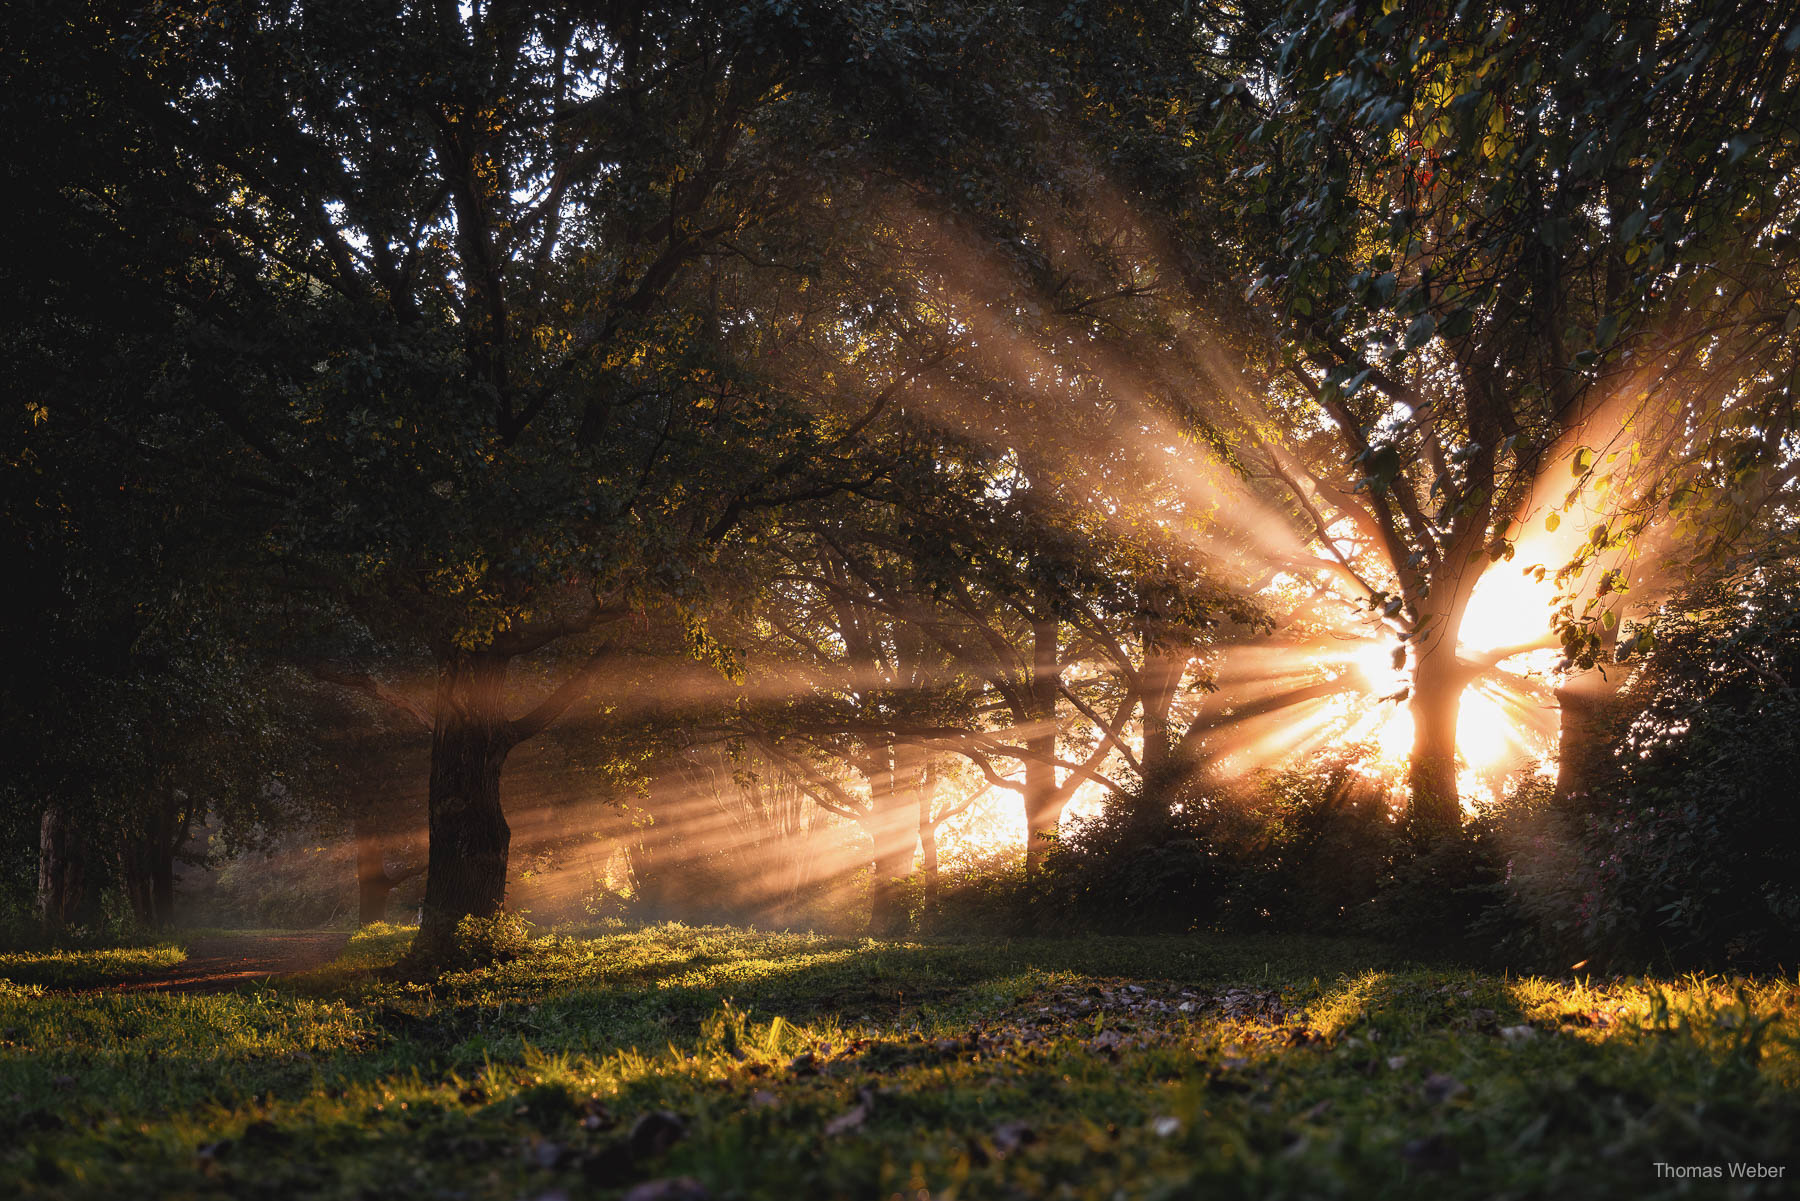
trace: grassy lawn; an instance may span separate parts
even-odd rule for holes
[[[0,1189],[32,1196],[555,1198],[758,1198],[1611,1197],[1791,1195],[1800,1118],[1800,988],[1792,981],[1546,982],[1407,963],[1382,947],[1318,940],[1094,938],[1053,941],[889,943],[665,926],[636,932],[540,939],[520,960],[424,986],[379,982],[370,971],[397,958],[411,932],[383,927],[357,935],[339,962],[283,987],[213,995],[54,994],[55,973],[0,984]],[[1657,1160],[1681,1166],[1761,1162],[1787,1167],[1784,1180],[1658,1178]],[[689,1177],[705,1192],[656,1182]]]
[[[188,957],[184,948],[170,944],[146,946],[39,951],[0,952],[0,989],[8,982],[17,985],[37,985],[53,989],[98,987],[134,979],[180,965]]]

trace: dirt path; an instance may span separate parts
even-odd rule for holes
[[[244,983],[301,972],[327,964],[340,953],[350,937],[346,930],[302,930],[202,937],[187,942],[188,960],[166,971],[115,986],[118,991],[156,991],[209,992],[224,991]]]

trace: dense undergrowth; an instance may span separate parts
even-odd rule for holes
[[[1378,944],[1298,938],[1159,937],[903,943],[669,926],[599,935],[538,937],[508,961],[414,985],[380,979],[411,934],[393,926],[362,932],[335,964],[277,988],[205,996],[54,992],[13,978],[0,986],[0,1183],[26,1196],[609,1198],[621,1195],[722,1198],[877,1197],[1688,1196],[1695,1182],[1659,1177],[1655,1164],[1785,1163],[1800,1127],[1800,989],[1791,979],[1549,980],[1410,963]],[[1787,1181],[1709,1180],[1706,1196],[1779,1195]],[[700,1192],[648,1185],[688,1176]]]

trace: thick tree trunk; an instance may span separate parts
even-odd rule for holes
[[[1187,648],[1160,635],[1157,623],[1147,621],[1142,634],[1143,662],[1140,672],[1140,700],[1142,716],[1142,748],[1140,760],[1143,769],[1144,791],[1148,802],[1153,793],[1158,795],[1157,804],[1178,781],[1176,758],[1176,736],[1170,725],[1170,713],[1192,655]]]
[[[1556,790],[1557,799],[1564,801],[1576,801],[1590,791],[1597,730],[1600,724],[1601,698],[1580,685],[1587,682],[1584,677],[1577,677],[1556,690],[1555,696],[1559,706],[1559,733]]]
[[[1456,763],[1457,745],[1456,738],[1463,682],[1451,649],[1440,656],[1428,657],[1415,671],[1409,708],[1414,722],[1414,739],[1408,767],[1408,782],[1411,794],[1409,819],[1415,834],[1431,839],[1460,829],[1461,812]]]
[[[912,846],[901,847],[894,839],[883,839],[884,845],[874,856],[873,865],[874,877],[871,889],[870,933],[876,938],[903,938],[909,930],[910,916],[906,893],[913,862]]]
[[[74,923],[80,912],[85,892],[85,872],[81,846],[68,810],[60,805],[52,805],[43,812],[40,826],[39,867],[37,902],[40,919],[51,929],[60,929]]]
[[[1607,748],[1604,739],[1619,683],[1616,678],[1608,680],[1595,668],[1572,678],[1555,692],[1560,710],[1556,797],[1563,802],[1575,802],[1590,794],[1597,785]]]
[[[1469,678],[1457,655],[1461,623],[1480,571],[1472,566],[1451,587],[1446,606],[1436,612],[1422,636],[1413,641],[1415,660],[1409,707],[1414,725],[1414,739],[1408,766],[1408,783],[1411,796],[1408,820],[1414,836],[1429,841],[1460,831],[1462,814],[1457,777],[1457,736],[1461,698]]]
[[[1172,774],[1173,750],[1168,715],[1169,709],[1166,699],[1158,704],[1158,698],[1146,697],[1143,703],[1143,742],[1140,760],[1142,765],[1146,791],[1166,786]]]
[[[132,842],[119,850],[121,882],[136,919],[143,926],[157,928],[168,927],[173,921],[174,856],[185,838],[174,794],[164,791],[159,793],[153,806],[142,815]]]
[[[428,962],[443,957],[453,948],[456,927],[464,917],[490,918],[502,908],[506,892],[510,831],[502,809],[499,786],[501,768],[515,740],[502,708],[508,659],[489,653],[455,652],[440,668],[434,717],[428,799],[429,844],[426,893],[411,958]]]
[[[1033,878],[1041,869],[1059,829],[1061,816],[1068,798],[1067,791],[1057,786],[1055,765],[1033,758],[1025,763],[1023,799],[1028,829],[1026,875]],[[1036,755],[1050,756],[1054,754],[1055,738],[1029,739],[1025,746]]]

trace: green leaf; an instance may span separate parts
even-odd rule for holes
[[[1550,512],[1545,519],[1545,527],[1547,532],[1553,532],[1559,528],[1560,524],[1560,515],[1555,512]]]

